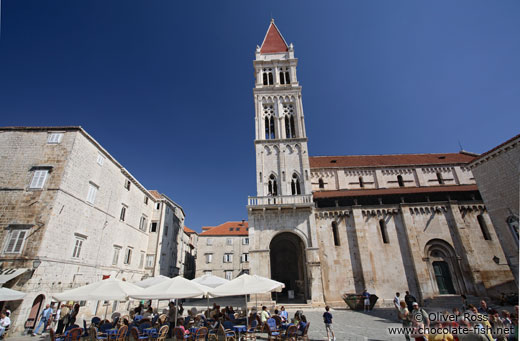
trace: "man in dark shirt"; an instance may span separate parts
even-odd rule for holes
[[[331,341],[330,336],[332,336],[332,340],[336,340],[332,327],[332,314],[329,312],[330,308],[329,306],[326,306],[325,309],[326,310],[324,314],[323,315],[325,326],[327,333],[327,339]]]
[[[406,291],[405,300],[407,307],[410,312],[414,309],[413,308],[412,304],[417,301],[415,297],[408,292],[410,291]]]

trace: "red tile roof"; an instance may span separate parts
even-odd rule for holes
[[[241,222],[243,221],[229,221],[223,224],[213,227],[203,227],[203,231],[200,236],[248,236],[248,221]]]
[[[156,199],[162,199],[162,195],[156,190],[149,190],[149,193],[153,195],[152,196]]]
[[[269,53],[275,53],[286,52],[288,51],[288,47],[285,41],[280,32],[276,26],[273,19],[271,22],[269,28],[262,44],[260,51],[260,53],[264,54]]]
[[[393,195],[404,194],[427,193],[454,192],[474,191],[478,191],[477,185],[447,185],[443,186],[417,187],[406,187],[378,189],[368,189],[344,190],[322,191],[316,191],[312,193],[315,199],[329,198],[346,197],[372,196]]]
[[[396,166],[421,165],[450,164],[465,164],[470,162],[477,156],[470,153],[460,152],[461,153],[416,154],[373,155],[330,156],[318,156],[310,157],[310,168],[332,168],[355,167],[373,167]]]
[[[191,229],[186,226],[184,226],[183,229],[185,233],[190,234],[196,233],[195,231]]]

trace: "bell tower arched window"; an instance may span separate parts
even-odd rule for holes
[[[273,105],[269,104],[270,105],[264,105],[263,110],[264,115],[265,135],[265,139],[275,139],[275,125],[274,112]]]
[[[296,137],[296,133],[294,115],[294,105],[290,103],[286,104],[283,104],[283,114],[285,117],[285,126],[286,138],[294,138]]]
[[[278,187],[275,175],[273,174],[271,174],[269,178],[268,185],[268,194],[272,196],[277,196],[278,194]]]
[[[289,69],[288,67],[282,68],[284,67],[280,68],[279,77],[280,75],[280,84],[284,85],[285,84],[290,84]]]
[[[397,179],[399,187],[404,187],[404,183],[403,178],[400,174],[399,176],[398,174]]]
[[[301,193],[300,182],[297,174],[295,172],[292,176],[291,183],[291,191],[292,195],[300,195]]]
[[[320,189],[324,189],[324,182],[322,178],[320,178],[318,182],[319,186]]]
[[[273,72],[272,68],[263,68],[263,85],[273,85],[274,83]]]

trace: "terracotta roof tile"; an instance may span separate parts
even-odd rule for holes
[[[229,221],[223,224],[204,230],[204,226],[203,231],[199,236],[248,236],[248,221],[241,222],[243,221]]]
[[[436,154],[406,154],[384,155],[362,155],[340,156],[318,156],[310,157],[310,168],[332,168],[355,167],[373,167],[396,166],[421,165],[442,164],[469,163],[476,157],[467,153],[438,153]]]
[[[191,229],[186,226],[183,227],[184,232],[188,234],[192,234],[195,233],[196,235],[196,231],[195,231]]]
[[[426,193],[453,192],[474,191],[478,191],[477,185],[448,185],[444,186],[416,187],[406,187],[379,189],[367,189],[345,190],[321,191],[315,191],[313,195],[315,199],[327,198],[369,196],[375,196],[390,195],[403,194]]]
[[[153,195],[152,196],[156,199],[162,199],[162,195],[156,190],[149,190],[149,193]]]
[[[274,23],[273,19],[270,24],[269,28],[262,44],[260,51],[261,54],[271,53],[288,52],[288,47],[285,41],[277,27]]]

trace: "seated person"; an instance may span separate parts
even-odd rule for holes
[[[298,332],[297,332],[299,336],[302,336],[305,330],[305,328],[307,325],[307,321],[305,315],[301,315],[300,318],[301,318],[297,326],[298,326]]]
[[[11,323],[10,316],[9,318],[10,312],[2,312],[4,313],[0,313],[0,338],[3,338],[3,336],[5,332],[9,327]]]
[[[150,307],[142,314],[143,318],[152,318],[153,316],[153,309],[154,308]]]
[[[266,306],[263,306],[260,315],[260,319],[262,324],[266,322],[270,317],[270,315],[269,311],[268,311]]]
[[[287,311],[286,311],[284,306],[281,306],[280,317],[282,318],[282,322],[286,323],[288,320],[288,315]]]

